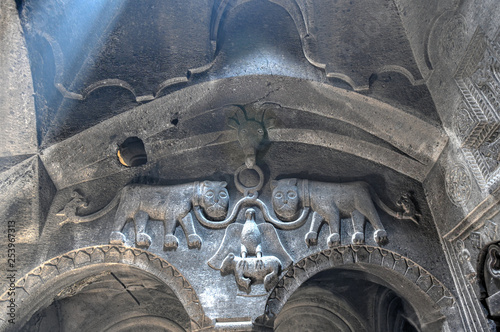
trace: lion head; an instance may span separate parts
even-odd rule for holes
[[[204,181],[200,183],[200,205],[208,216],[214,220],[222,220],[226,217],[228,209],[229,199],[229,195],[227,189],[226,190],[227,183],[223,181]]]
[[[285,179],[277,181],[273,180],[271,183],[271,188],[273,189],[272,196],[272,205],[275,212],[277,216],[281,219],[286,221],[290,221],[294,219],[298,212],[299,208],[299,198],[297,184],[297,179]]]

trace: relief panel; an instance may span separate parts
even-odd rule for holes
[[[463,152],[482,191],[487,192],[498,185],[500,177],[500,142],[499,138],[500,120],[499,112],[500,108],[500,55],[498,45],[488,39],[479,28],[474,35],[465,55],[462,60],[455,76],[455,80],[463,96],[463,102],[460,106],[454,121],[454,129],[456,134],[461,142]]]

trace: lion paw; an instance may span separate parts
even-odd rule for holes
[[[312,246],[317,245],[317,236],[318,236],[317,232],[311,231],[307,233],[305,237],[305,241],[307,245],[308,246]]]
[[[352,236],[352,243],[355,244],[364,244],[365,240],[364,239],[364,233],[360,232],[355,232]]]
[[[201,248],[202,241],[200,237],[196,234],[192,234],[188,235],[188,247],[191,248]]]
[[[136,246],[140,248],[149,248],[149,247],[151,244],[152,240],[150,236],[148,234],[144,233],[138,233],[136,237]]]
[[[327,242],[329,247],[331,248],[339,245],[340,243],[340,237],[339,233],[333,233],[329,235]]]
[[[110,235],[109,243],[115,245],[122,245],[125,243],[126,239],[125,235],[122,233],[117,231],[113,231]]]
[[[387,233],[385,230],[376,230],[374,233],[374,240],[380,245],[385,245],[389,242],[388,238]]]
[[[178,245],[178,240],[174,235],[170,234],[166,235],[165,234],[164,243],[164,250],[173,250],[177,249]]]

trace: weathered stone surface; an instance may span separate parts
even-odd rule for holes
[[[0,250],[1,272],[10,281],[0,288],[3,309],[16,291],[18,327],[27,330],[89,330],[123,329],[287,331],[293,328],[319,330],[345,329],[376,331],[492,331],[498,319],[498,279],[500,136],[500,10],[494,0],[383,1],[239,0],[100,2],[85,5],[66,0],[8,0],[0,4],[0,137],[4,143],[0,151],[0,220],[5,248]],[[0,312],[0,330],[11,328],[8,312]]]
[[[3,157],[30,155],[37,153],[36,115],[33,95],[34,95],[33,85],[26,43],[16,7],[16,3],[12,1],[3,1],[0,5],[0,45],[2,45],[0,52],[0,116],[2,120],[0,124],[0,139],[2,143],[0,150],[0,164]]]

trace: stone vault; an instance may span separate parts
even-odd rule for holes
[[[0,310],[0,331],[479,331],[494,331],[500,322],[500,231],[498,227],[500,168],[500,11],[494,0],[409,1],[405,0],[259,0],[135,1],[12,0],[0,2],[0,138],[0,223],[2,228]]]

